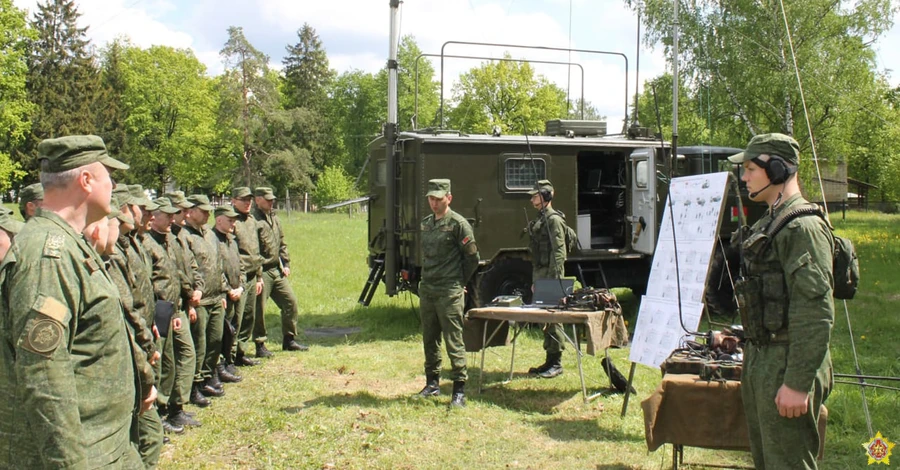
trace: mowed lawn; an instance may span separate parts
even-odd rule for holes
[[[469,354],[468,407],[448,413],[450,382],[442,380],[442,396],[428,401],[411,398],[424,385],[422,349],[416,298],[406,293],[389,299],[380,287],[371,307],[363,308],[355,303],[367,276],[367,231],[364,216],[296,214],[283,218],[292,259],[292,284],[300,302],[301,324],[310,352],[288,353],[280,351],[280,322],[277,309],[271,302],[267,309],[270,345],[276,356],[257,367],[241,369],[243,382],[226,386],[227,394],[205,409],[191,408],[204,425],[174,437],[164,449],[161,468],[461,469],[506,468],[662,469],[671,467],[671,446],[647,453],[640,402],[660,383],[660,371],[638,365],[635,380],[638,396],[632,398],[625,418],[620,418],[623,395],[606,395],[586,405],[582,402],[575,360],[570,348],[564,356],[565,375],[552,380],[529,378],[525,371],[542,361],[541,336],[537,329],[519,338],[515,378],[510,384],[500,384],[509,366],[510,348],[490,348],[485,365],[487,388],[477,394],[478,360]],[[863,272],[861,293],[847,304],[864,374],[900,376],[900,346],[895,339],[900,330],[900,216],[850,213],[847,220],[834,222],[839,232],[852,237],[859,250]],[[828,403],[830,413],[824,469],[864,468],[867,461],[861,444],[869,439],[859,391],[855,386],[837,385]],[[892,440],[900,440],[900,395],[894,391],[870,389],[866,392],[875,430]],[[832,345],[837,372],[853,373],[854,368],[846,317],[839,302]],[[685,451],[685,461],[732,465],[751,465],[747,453],[690,449]],[[596,357],[586,356],[584,362],[589,389],[597,391],[609,386]],[[619,295],[632,326],[638,301],[626,290]],[[617,365],[626,373],[628,349],[610,351]],[[699,422],[687,426],[717,426]]]

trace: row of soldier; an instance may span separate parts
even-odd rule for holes
[[[304,351],[309,349],[296,341],[298,304],[289,282],[290,262],[281,225],[273,211],[275,196],[270,188],[234,187],[231,206],[212,207],[207,196],[172,192],[150,201],[140,185],[114,185],[109,173],[129,167],[108,155],[103,140],[95,136],[67,136],[40,143],[41,183],[24,188],[19,201],[25,224],[0,213],[0,394],[0,467],[46,468],[114,466],[118,468],[156,467],[166,433],[182,433],[184,428],[202,424],[183,408],[188,402],[203,408],[225,393],[223,384],[242,380],[235,366],[253,366],[269,355],[264,307],[270,296],[281,310],[284,351]]]

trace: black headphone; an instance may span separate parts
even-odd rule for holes
[[[550,202],[552,199],[552,194],[550,191],[545,189],[542,189],[538,191],[543,201],[546,202]]]
[[[797,167],[788,163],[783,157],[775,154],[770,154],[769,160],[764,162],[758,158],[752,159],[756,164],[764,169],[771,184],[783,184],[789,177],[797,172]]]

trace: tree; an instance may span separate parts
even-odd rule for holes
[[[31,25],[37,36],[30,46],[28,64],[28,76],[26,85],[29,100],[37,106],[33,116],[31,132],[23,151],[17,155],[17,159],[28,172],[37,172],[36,146],[43,139],[72,134],[88,134],[96,132],[91,104],[96,96],[99,74],[86,37],[87,28],[78,28],[77,22],[80,15],[73,0],[47,0],[47,3],[39,3]]]
[[[124,40],[116,39],[101,51],[101,76],[98,94],[93,106],[97,134],[103,138],[109,152],[116,156],[122,154],[125,148],[126,132],[127,109],[124,99],[127,84],[122,66],[123,50],[130,45]]]
[[[24,175],[20,170],[20,166],[11,159],[11,152],[25,140],[26,135],[30,130],[29,116],[34,110],[34,106],[27,100],[26,85],[27,65],[26,61],[28,41],[34,38],[33,32],[27,29],[25,12],[15,7],[11,0],[0,0],[0,31],[4,32],[0,37],[0,112],[0,191],[4,192],[10,189],[11,184]]]
[[[382,124],[386,119],[386,90],[379,89],[377,77],[357,70],[352,70],[339,75],[332,86],[330,103],[332,107],[331,115],[333,120],[334,132],[341,138],[347,157],[345,161],[332,163],[332,165],[339,164],[350,174],[356,174],[363,169],[368,153],[368,144],[380,134]]]
[[[485,63],[461,75],[459,82],[453,89],[453,108],[449,113],[450,127],[466,132],[490,133],[493,126],[498,126],[504,133],[513,130],[526,130],[530,133],[542,131],[546,120],[561,118],[568,114],[565,92],[542,76],[536,76],[532,67],[527,63],[500,61]]]
[[[311,110],[320,111],[325,109],[328,87],[334,78],[335,74],[329,67],[327,55],[318,36],[313,28],[309,24],[305,23],[297,32],[299,42],[294,45],[288,45],[286,49],[288,53],[282,61],[284,67],[283,71],[284,75],[282,92],[285,108],[306,108]]]
[[[568,119],[606,121],[606,116],[601,115],[596,107],[590,102],[590,101],[579,98],[569,103]]]
[[[398,52],[398,125],[401,130],[412,129],[414,116],[417,120],[419,128],[431,126],[436,122],[439,105],[439,83],[435,81],[435,71],[430,59],[424,57],[417,61],[422,52],[415,39],[412,35],[406,35],[400,40]],[[379,87],[384,93],[384,102],[387,102],[387,73],[384,69],[378,75]],[[418,115],[416,108],[418,103]],[[418,90],[418,99],[416,94]]]
[[[353,187],[353,181],[349,175],[347,175],[341,167],[333,166],[327,166],[319,178],[316,190],[313,195],[313,200],[316,205],[321,206],[343,201],[353,198],[356,194]]]

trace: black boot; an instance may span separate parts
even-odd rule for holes
[[[203,394],[200,390],[200,386],[202,382],[198,383],[194,383],[191,390],[190,399],[190,403],[202,408],[210,405],[210,401]]]
[[[540,374],[548,370],[551,366],[551,354],[546,352],[545,361],[542,365],[535,367],[530,368],[528,372],[530,374]]]
[[[184,431],[184,427],[179,425],[175,425],[168,421],[168,408],[165,406],[160,406],[157,410],[161,420],[163,428],[165,434],[182,434]]]
[[[439,384],[440,378],[439,374],[432,374],[427,376],[426,386],[417,394],[417,397],[421,397],[424,398],[438,396],[440,395],[440,391]]]
[[[560,352],[548,354],[549,361],[551,361],[549,368],[543,372],[538,374],[541,378],[553,378],[558,376],[563,373],[563,368],[561,364],[561,359],[562,353]]]
[[[197,383],[196,386],[199,391],[203,395],[207,397],[221,397],[225,395],[224,389],[217,389],[213,384],[213,378],[208,378],[203,382]]]
[[[206,381],[207,385],[208,384],[218,391],[224,392],[224,386],[218,375],[218,365],[217,368],[213,370],[212,375]]]
[[[461,408],[465,407],[466,403],[464,390],[465,382],[461,381],[454,381],[453,386],[453,391],[451,400],[449,404],[449,408]]]
[[[197,427],[201,426],[201,423],[195,419],[190,417],[183,411],[183,407],[180,405],[170,405],[168,416],[166,419],[172,426],[191,427]]]
[[[256,342],[256,358],[265,358],[272,357],[273,353],[269,351],[266,347],[264,342]]]
[[[227,370],[228,367],[222,364],[219,364],[216,370],[218,377],[221,382],[230,383],[236,383],[241,381],[243,379],[240,376],[233,374]]]
[[[249,367],[258,365],[259,361],[250,358],[246,356],[240,351],[236,356],[235,360],[235,364],[240,367],[245,367],[245,366]]]
[[[308,346],[299,343],[294,340],[293,336],[284,336],[283,343],[283,351],[308,351]]]

